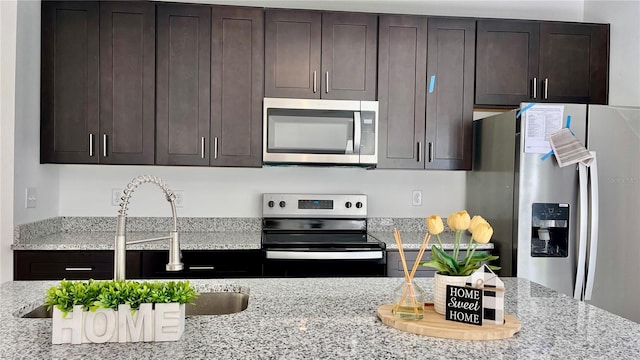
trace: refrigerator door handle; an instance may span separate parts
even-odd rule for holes
[[[588,175],[587,176],[588,170],[586,166],[582,164],[578,164],[579,178],[579,213],[578,248],[578,258],[575,283],[574,292],[574,299],[582,300],[585,278],[586,255],[587,237],[588,213],[588,193],[587,189]]]
[[[592,151],[591,153],[594,157],[589,169],[590,193],[590,201],[589,205],[590,209],[590,218],[589,245],[590,249],[589,258],[589,264],[587,268],[587,275],[584,299],[586,301],[591,300],[595,276],[598,243],[599,223],[599,202],[598,179],[598,174],[596,157],[596,153]]]

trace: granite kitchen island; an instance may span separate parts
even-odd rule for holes
[[[51,345],[51,319],[28,319],[19,317],[43,302],[45,290],[57,281],[8,282],[0,285],[0,301],[3,320],[0,329],[0,358],[135,359],[255,359],[301,359],[316,358],[331,359],[444,358],[521,359],[557,358],[568,359],[636,359],[640,353],[640,325],[590,305],[572,299],[524,279],[506,278],[505,311],[520,319],[522,330],[511,339],[482,341],[440,339],[407,333],[386,326],[375,316],[378,306],[392,301],[392,291],[403,280],[399,278],[332,278],[272,279],[194,280],[190,282],[200,291],[249,291],[249,306],[245,311],[228,315],[187,317],[185,333],[180,341],[163,343],[121,343],[70,345]],[[432,297],[432,278],[416,280],[427,292],[427,300]]]

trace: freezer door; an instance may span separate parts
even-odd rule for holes
[[[579,204],[578,199],[578,173],[576,164],[560,168],[553,155],[543,160],[543,153],[524,153],[525,143],[526,116],[524,114],[518,120],[520,132],[517,137],[519,145],[516,150],[515,201],[517,232],[517,276],[526,278],[573,297],[576,270]],[[586,105],[570,104],[545,104],[563,106],[563,127],[566,122],[567,116],[571,116],[570,129],[584,144],[586,137]],[[545,216],[540,213],[541,209],[553,212]],[[567,216],[568,224],[560,223]],[[521,104],[523,109],[527,104]]]
[[[640,211],[640,108],[631,108],[589,105],[588,147],[597,154],[599,181],[599,236],[594,285],[590,303],[611,312],[640,323],[640,284],[637,277],[640,272],[640,234],[638,223]]]

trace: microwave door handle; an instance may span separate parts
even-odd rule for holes
[[[362,134],[361,117],[361,113],[357,111],[355,112],[354,113],[354,154],[360,154],[361,132]]]

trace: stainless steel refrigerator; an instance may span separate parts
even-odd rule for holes
[[[467,174],[467,210],[472,214],[480,214],[490,222],[494,229],[493,241],[500,256],[501,275],[523,277],[640,323],[640,108],[571,104],[537,104],[523,103],[519,109],[474,121],[474,151],[473,170]],[[596,158],[590,166],[574,164],[562,167],[548,150],[548,135],[559,127],[568,127],[577,138]]]

